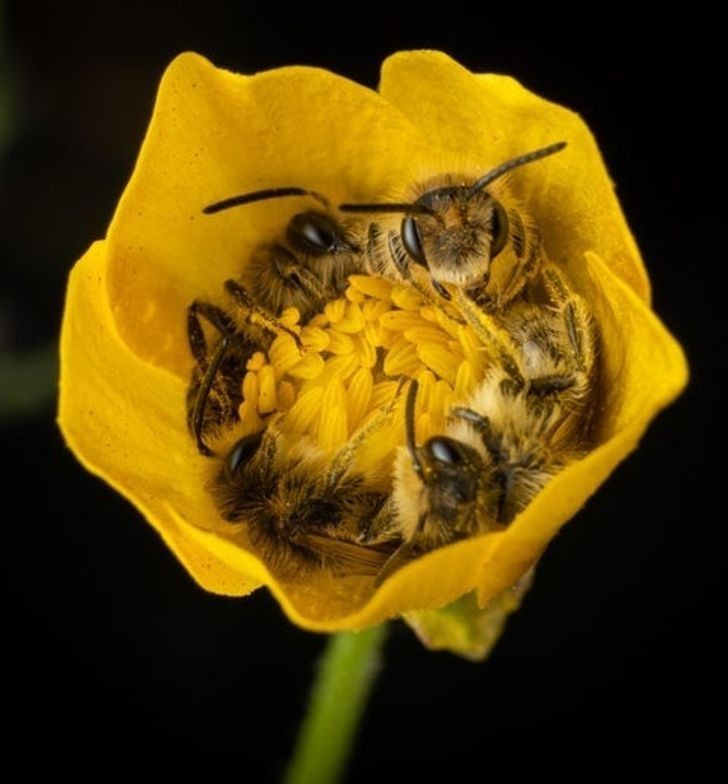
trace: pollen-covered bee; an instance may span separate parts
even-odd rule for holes
[[[227,280],[224,288],[230,296],[235,307],[230,313],[213,304],[196,300],[187,309],[187,330],[189,346],[196,363],[187,395],[187,421],[200,453],[209,457],[213,452],[205,441],[210,436],[214,437],[239,422],[239,408],[243,401],[242,384],[248,362],[257,351],[266,352],[275,334],[287,333],[298,343],[298,335],[253,302],[246,290],[236,280]],[[210,350],[200,319],[201,315],[214,329],[218,339]]]
[[[416,381],[409,388],[406,407],[406,446],[398,449],[393,486],[394,521],[404,542],[376,578],[380,582],[411,558],[452,541],[505,527],[523,510],[556,473],[588,451],[591,437],[597,376],[597,336],[595,324],[582,299],[570,290],[562,276],[550,265],[543,272],[543,283],[551,304],[515,303],[495,322],[483,323],[481,336],[496,361],[464,405],[453,407],[444,433],[429,438],[421,447],[417,443],[415,429]]]
[[[288,222],[283,236],[275,241],[262,243],[254,249],[244,272],[242,281],[252,300],[263,309],[277,316],[289,307],[296,307],[304,320],[321,311],[327,302],[340,296],[346,287],[348,275],[364,271],[364,256],[351,227],[352,221],[332,217],[328,200],[314,191],[291,186],[261,190],[228,198],[205,207],[202,213],[213,214],[235,207],[265,200],[288,197],[308,197],[318,202],[324,209],[309,209],[294,214]]]
[[[450,299],[446,283],[463,290],[481,307],[494,313],[504,309],[539,272],[542,257],[541,236],[528,212],[510,192],[505,177],[515,169],[564,150],[566,142],[560,142],[506,161],[472,182],[469,178],[447,174],[418,185],[415,200],[407,203],[345,203],[338,206],[339,213],[349,215],[405,213],[398,228],[390,227],[386,218],[365,222],[333,214],[329,200],[315,191],[295,186],[266,189],[230,197],[203,208],[205,215],[264,200],[294,196],[314,198],[324,208],[295,213],[286,226],[285,239],[260,245],[254,252],[244,278],[254,301],[277,315],[288,306],[296,306],[306,319],[344,291],[347,275],[364,272],[418,285],[413,270],[424,267],[437,294]]]
[[[376,542],[361,544],[361,530],[390,530],[392,510],[389,495],[368,485],[365,477],[351,468],[357,449],[391,412],[391,405],[366,424],[332,456],[307,439],[284,433],[278,425],[283,415],[275,415],[268,420],[263,431],[247,435],[238,440],[225,457],[222,469],[210,487],[223,519],[232,523],[242,522],[253,546],[267,566],[284,580],[308,568],[318,568],[336,575],[376,575],[395,549],[396,542],[382,537]]]
[[[398,230],[386,229],[383,222],[371,224],[367,245],[368,269],[371,273],[408,280],[412,279],[411,262],[428,271],[431,285],[443,298],[451,297],[444,284],[451,284],[463,290],[482,307],[490,311],[500,311],[518,296],[528,281],[538,273],[542,258],[541,237],[528,212],[510,193],[505,177],[514,169],[562,151],[567,143],[559,142],[502,163],[473,182],[465,177],[446,175],[420,185],[415,199],[410,203],[341,204],[338,209],[345,213],[368,214],[405,213]]]

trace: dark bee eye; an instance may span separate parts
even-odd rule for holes
[[[502,251],[506,244],[509,234],[509,224],[506,212],[502,206],[497,200],[493,200],[493,207],[491,231],[492,238],[490,250],[490,258],[492,259]]]
[[[401,240],[406,250],[415,262],[422,266],[427,267],[427,262],[423,248],[420,231],[417,222],[413,216],[407,216],[402,220],[401,231]]]
[[[256,454],[260,446],[262,439],[262,433],[254,433],[246,436],[240,439],[230,451],[225,461],[225,470],[229,477],[234,475],[241,467],[249,462]]]
[[[458,465],[465,461],[465,456],[458,441],[442,436],[436,436],[428,440],[424,446],[424,448],[431,460],[447,465]]]
[[[347,243],[342,230],[330,219],[321,213],[307,212],[294,215],[287,226],[287,237],[293,246],[308,253],[322,255],[335,252],[342,245]]]

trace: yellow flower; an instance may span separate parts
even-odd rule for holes
[[[323,70],[293,66],[246,77],[219,70],[194,53],[179,56],[166,71],[136,169],[118,207],[106,239],[93,244],[71,273],[63,327],[60,423],[68,443],[88,469],[104,478],[137,506],[204,589],[239,597],[267,584],[291,620],[310,630],[330,631],[361,628],[401,614],[438,636],[426,613],[474,592],[479,606],[487,608],[527,574],[553,536],[636,445],[652,417],[681,391],[688,375],[682,351],[649,307],[649,281],[591,134],[577,114],[537,97],[509,77],[472,74],[438,52],[403,52],[385,61],[378,93]],[[512,176],[512,186],[541,229],[547,256],[564,270],[593,313],[601,334],[601,385],[604,391],[597,448],[559,473],[509,527],[442,547],[409,563],[375,589],[371,578],[314,572],[299,580],[277,580],[220,516],[206,487],[210,476],[209,460],[199,454],[187,429],[185,398],[193,364],[187,341],[185,313],[193,299],[224,303],[223,281],[238,277],[254,246],[280,232],[280,204],[261,203],[211,218],[201,215],[201,207],[234,194],[280,185],[300,185],[327,195],[333,204],[405,198],[413,185],[447,171],[482,173],[487,167],[561,139],[568,142],[567,150]],[[332,336],[311,334],[310,341],[351,341],[354,329]],[[424,357],[402,345],[399,361],[416,363]],[[263,376],[258,383],[293,403],[289,387],[275,392]],[[442,361],[442,373],[455,377],[458,366]],[[358,344],[363,367],[367,346]],[[326,432],[332,443],[343,436]]]

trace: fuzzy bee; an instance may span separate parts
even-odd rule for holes
[[[229,280],[223,285],[234,306],[229,312],[211,303],[195,300],[187,308],[187,330],[189,347],[196,363],[187,394],[187,421],[200,453],[206,456],[214,454],[206,442],[207,437],[223,433],[239,421],[239,408],[242,402],[242,383],[247,363],[256,351],[266,352],[276,334],[287,333],[298,343],[299,336],[254,302],[244,287],[235,280]],[[213,327],[218,339],[211,350],[200,320],[202,316]]]
[[[288,222],[282,237],[273,242],[260,243],[253,251],[242,282],[253,301],[261,308],[278,317],[287,307],[297,307],[304,321],[323,309],[327,302],[340,296],[346,287],[348,275],[364,271],[363,253],[350,226],[353,221],[333,218],[327,198],[313,191],[296,187],[283,187],[257,191],[232,197],[207,206],[202,210],[206,214],[213,214],[235,207],[265,200],[289,197],[308,197],[318,202],[320,207],[295,213]]]
[[[515,169],[561,151],[567,143],[560,142],[506,161],[472,182],[468,178],[445,175],[418,186],[419,195],[410,203],[340,204],[336,214],[327,199],[317,192],[295,186],[273,188],[230,197],[205,207],[203,213],[212,214],[258,201],[295,196],[312,198],[322,206],[296,213],[287,224],[284,239],[260,245],[254,252],[244,279],[253,300],[276,315],[293,304],[306,319],[344,291],[347,274],[368,273],[419,285],[414,270],[425,270],[436,293],[450,299],[446,283],[463,290],[481,307],[495,312],[503,309],[520,294],[527,282],[538,274],[541,262],[541,237],[528,212],[510,193],[504,177]],[[386,214],[405,213],[398,228],[391,226]],[[367,214],[381,216],[375,221],[346,217]]]
[[[321,569],[336,575],[377,575],[398,544],[390,537],[380,536],[377,541],[362,542],[362,531],[371,529],[389,531],[393,526],[391,521],[392,509],[389,495],[368,485],[365,476],[351,469],[357,450],[373,431],[379,427],[392,411],[394,403],[366,424],[332,456],[320,449],[308,439],[284,434],[279,424],[284,415],[275,415],[269,419],[263,431],[247,435],[238,440],[225,456],[221,470],[210,487],[221,515],[229,523],[243,523],[253,546],[267,566],[284,580],[308,569]]]
[[[597,332],[585,304],[553,266],[546,266],[542,278],[550,304],[515,303],[501,318],[486,325],[481,314],[481,337],[495,360],[487,375],[463,406],[453,407],[446,430],[418,446],[415,431],[416,381],[409,386],[406,408],[406,446],[398,449],[392,493],[394,510],[393,518],[403,542],[376,578],[380,582],[413,557],[459,539],[505,527],[523,510],[556,473],[585,454],[590,445],[597,377]]]
[[[467,178],[448,174],[417,186],[418,196],[410,203],[341,204],[338,209],[345,213],[367,214],[405,213],[398,230],[377,227],[375,232],[380,242],[369,242],[369,271],[391,277],[412,278],[411,262],[427,271],[432,286],[442,297],[451,298],[444,284],[450,284],[464,291],[482,307],[492,311],[500,311],[521,292],[526,283],[539,272],[542,254],[540,234],[526,210],[511,194],[504,178],[515,169],[559,152],[565,148],[566,142],[560,142],[506,161],[472,182]],[[386,241],[388,252],[382,252],[381,244]]]

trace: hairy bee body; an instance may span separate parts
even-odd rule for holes
[[[378,526],[387,527],[388,495],[368,488],[364,477],[347,469],[342,472],[332,471],[335,460],[307,440],[285,438],[273,422],[269,422],[264,431],[247,436],[236,443],[225,458],[224,466],[210,488],[223,518],[230,523],[243,522],[253,547],[269,568],[280,577],[291,577],[305,569],[323,569],[335,574],[376,575],[393,550],[393,545],[381,544],[366,546],[360,544],[361,533],[375,521]]]
[[[501,529],[511,523],[556,474],[590,449],[597,375],[597,335],[595,325],[582,299],[572,291],[553,266],[545,267],[544,283],[551,300],[550,305],[518,302],[490,325],[495,335],[487,333],[488,348],[497,359],[468,399],[450,410],[450,421],[442,434],[431,437],[421,446],[417,445],[414,420],[416,385],[408,393],[407,446],[398,449],[392,493],[395,523],[404,542],[377,577],[380,582],[412,557],[465,537]]]
[[[415,283],[425,273],[437,294],[449,299],[448,285],[463,291],[483,309],[498,313],[516,299],[528,282],[538,274],[542,259],[541,235],[527,211],[512,195],[505,178],[513,169],[562,150],[566,143],[558,143],[507,161],[473,182],[472,178],[447,174],[417,185],[413,200],[400,203],[343,204],[338,208],[345,213],[378,214],[377,223],[370,225],[366,247],[368,272]],[[398,227],[386,213],[405,213]]]

